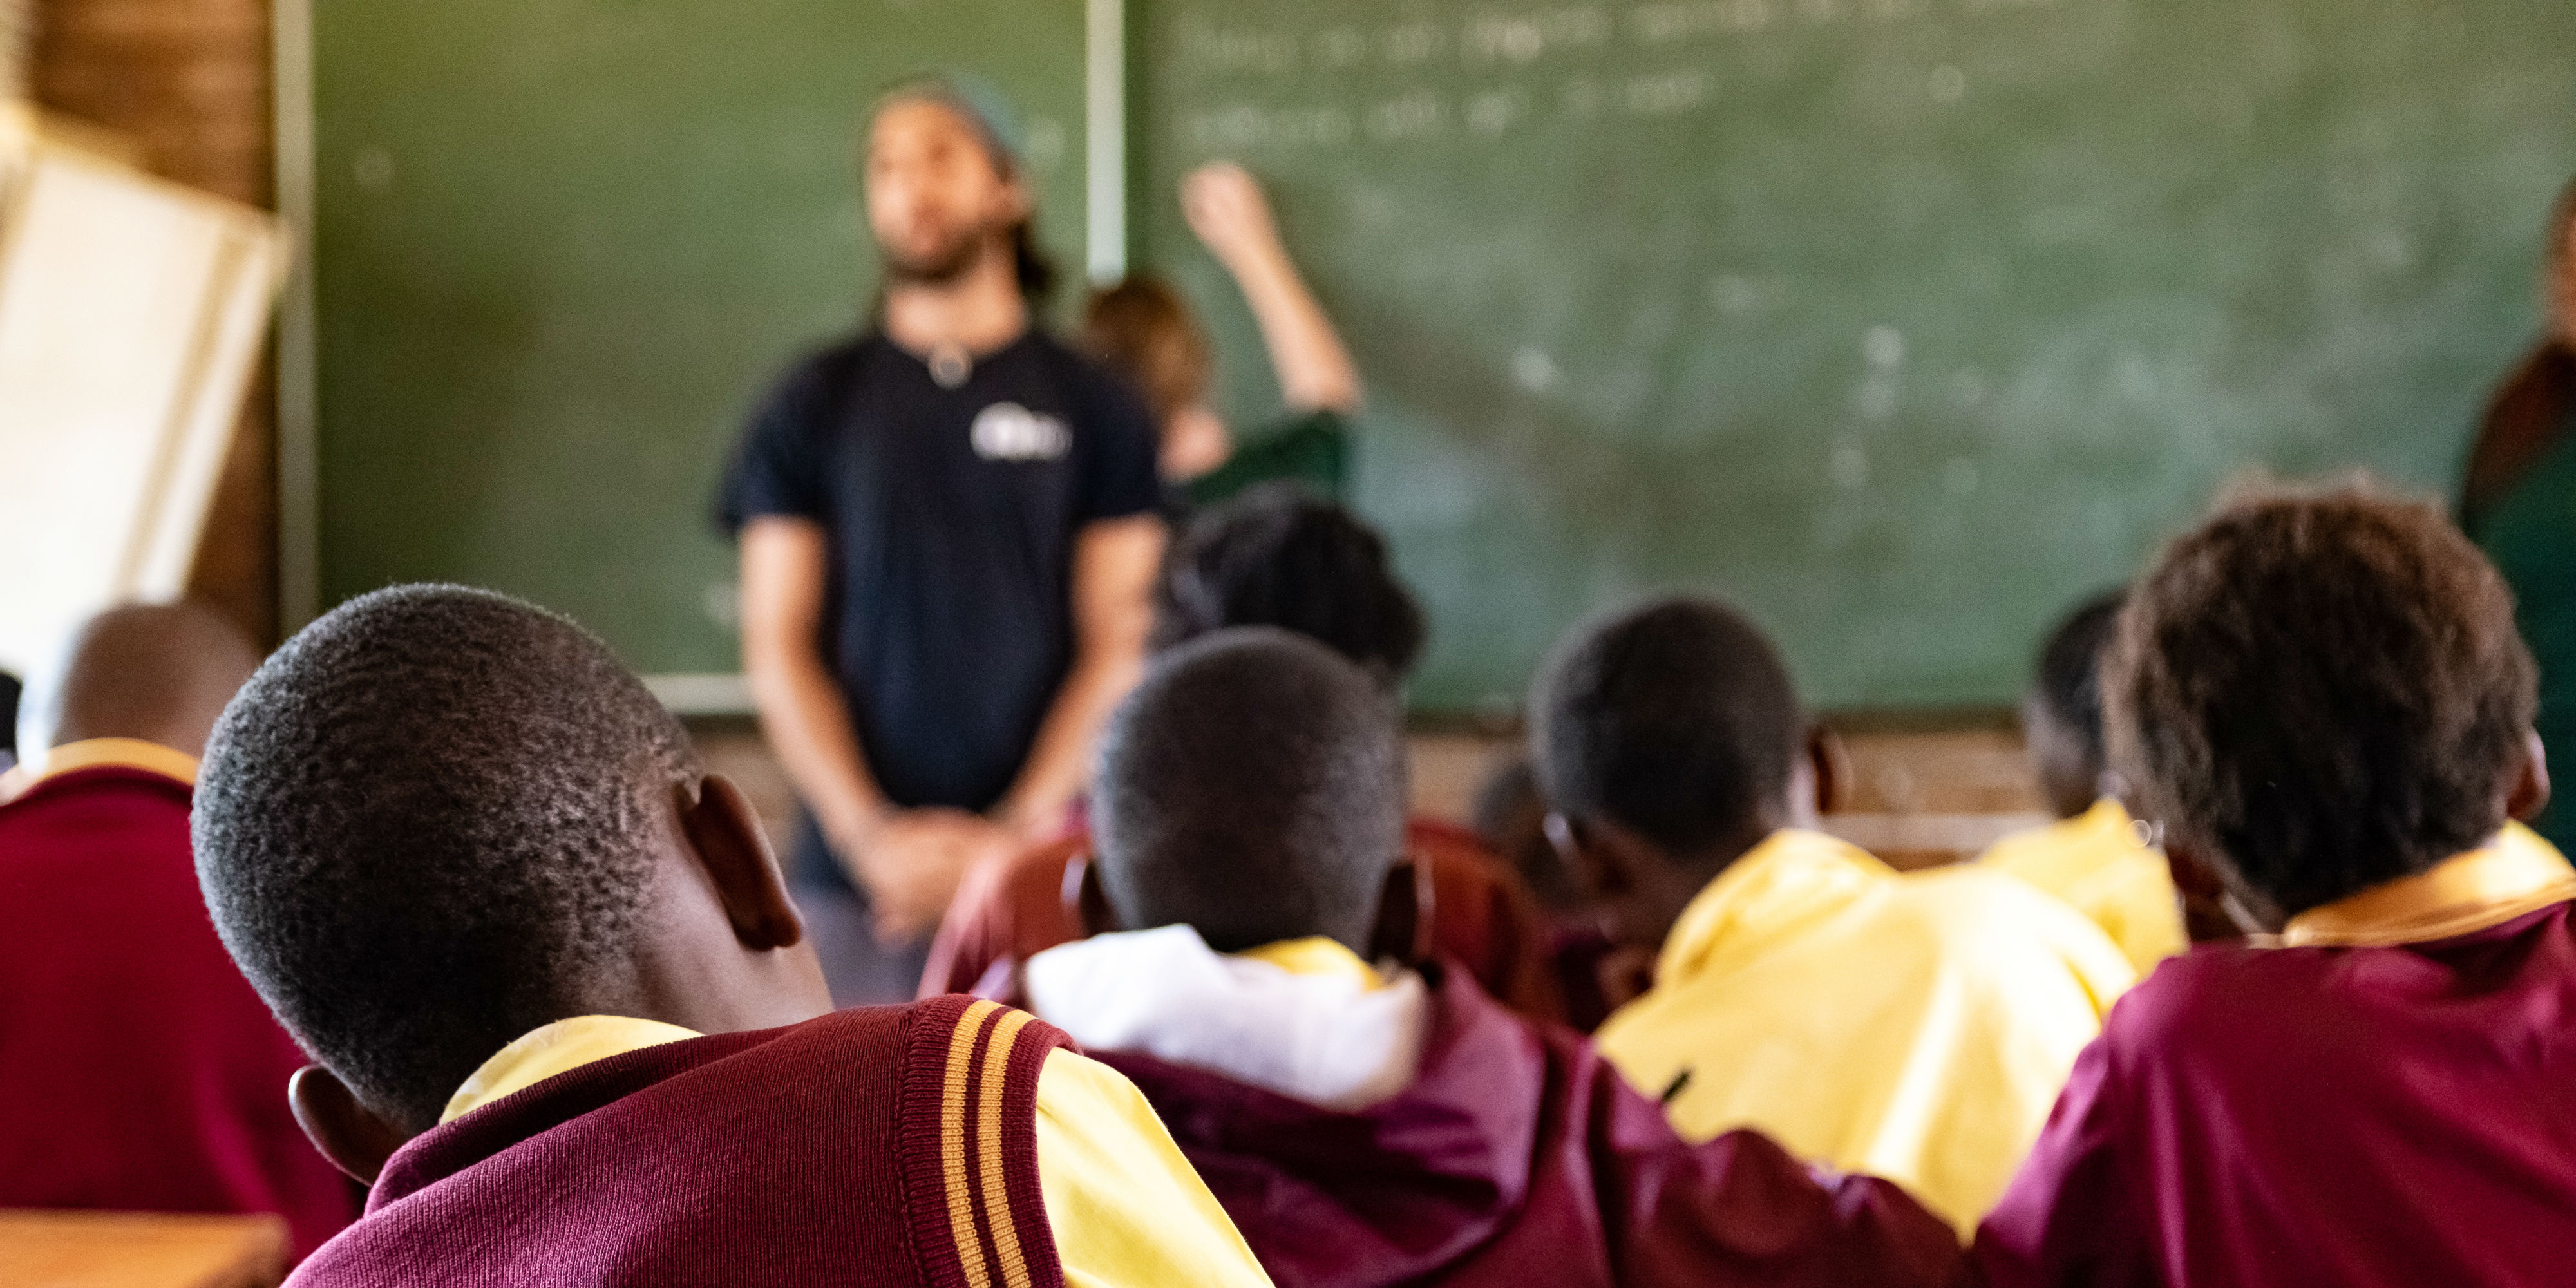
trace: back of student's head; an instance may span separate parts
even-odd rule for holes
[[[1697,859],[1756,838],[1785,813],[1804,728],[1801,708],[1785,664],[1762,632],[1734,608],[1710,598],[1677,597],[1651,602],[1577,629],[1543,669],[1532,691],[1530,751],[1546,796],[1556,810],[1578,821],[1595,818],[1616,822],[1677,859]]]
[[[2105,766],[2100,693],[2100,658],[2114,632],[2126,592],[2112,591],[2088,599],[2060,621],[2042,646],[2030,691],[2025,698],[2025,730],[2040,768],[2043,785],[2061,814],[2077,811],[2094,800]]]
[[[2199,528],[2173,543],[2133,589],[2103,670],[2111,762],[2174,845],[2199,849],[2285,917],[2414,872],[2483,843],[2505,822],[2504,805],[2535,711],[2535,667],[2516,630],[2511,595],[2492,567],[2436,508],[2355,486],[2320,492],[2266,491],[2229,502]]]
[[[1130,929],[1189,924],[1218,952],[1240,951],[1279,941],[1322,934],[1365,953],[1387,875],[1403,851],[1408,777],[1402,739],[1392,702],[1364,671],[1313,641],[1273,628],[1224,630],[1163,652],[1113,718],[1103,738],[1093,799],[1095,849],[1104,892],[1121,926]]]
[[[200,879],[225,945],[293,1034],[379,1114],[417,1130],[430,1125],[453,1090],[492,1052],[542,1024],[616,1004],[633,980],[622,970],[646,910],[652,847],[667,815],[657,806],[699,773],[683,729],[598,640],[568,620],[500,595],[454,587],[412,586],[377,592],[346,603],[294,636],[245,686],[218,724],[195,797],[194,834]]]
[[[1397,687],[1418,657],[1424,638],[1423,616],[1409,591],[1392,575],[1383,538],[1348,510],[1291,482],[1263,484],[1194,517],[1174,545],[1157,589],[1153,645],[1160,650],[1230,626],[1277,626],[1317,640],[1369,671],[1383,687]]]
[[[105,610],[88,619],[73,636],[58,672],[52,675],[38,715],[48,747],[102,737],[146,740],[193,755],[200,753],[223,707],[261,661],[259,651],[235,624],[201,603],[181,602],[169,604],[130,604]]]
[[[1179,292],[1157,277],[1137,273],[1092,294],[1086,304],[1080,336],[1084,348],[1125,379],[1142,395],[1159,423],[1168,423],[1178,414],[1205,401],[1213,369],[1213,348]]]

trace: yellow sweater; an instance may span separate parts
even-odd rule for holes
[[[1687,1138],[1702,1141],[1739,1126],[1758,1127],[1797,1154],[1899,1181],[1966,1234],[1997,1198],[2039,1131],[2079,1050],[2098,1033],[2102,1014],[2135,977],[2121,953],[2085,918],[2018,880],[1966,867],[1902,876],[1865,852],[1822,834],[1783,830],[1738,859],[1691,902],[1662,949],[1655,988],[1608,1019],[1596,1037],[1600,1051],[1644,1094],[1664,1098],[1671,1123]]]
[[[1980,859],[1981,866],[2018,877],[2053,895],[2094,921],[2124,953],[2142,979],[2163,958],[2181,953],[2189,946],[2178,900],[2163,853],[2139,843],[2129,815],[2119,803],[2106,797],[2082,815],[2001,840]]]

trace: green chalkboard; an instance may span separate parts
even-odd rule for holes
[[[1132,7],[1136,244],[1210,315],[1225,359],[1227,409],[1248,421],[1276,406],[1248,316],[1180,223],[1171,184],[1203,158],[1238,157],[1272,183],[1291,242],[1357,349],[1373,397],[1358,452],[1358,502],[1386,527],[1434,622],[1416,705],[1459,709],[1512,699],[1554,634],[1592,608],[1666,586],[1716,589],[1745,603],[1779,636],[1813,701],[1876,707],[1998,702],[2018,688],[2036,632],[2074,597],[2120,579],[2242,467],[2305,473],[2362,465],[2408,485],[2447,489],[2477,405],[2537,327],[2539,229],[2551,195],[2576,167],[2576,17],[2565,0],[1710,0],[1521,6],[1465,0],[1141,0]]]
[[[731,549],[710,528],[710,495],[742,419],[768,378],[797,354],[858,324],[875,289],[855,176],[857,120],[876,92],[930,65],[977,71],[1009,89],[1025,118],[1048,246],[1077,277],[1083,240],[1082,0],[465,0],[412,4],[314,0],[320,525],[324,604],[391,582],[439,578],[495,586],[569,612],[599,630],[644,672],[734,671]]]

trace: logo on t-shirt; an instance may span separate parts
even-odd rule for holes
[[[1066,422],[1056,416],[1034,413],[1014,402],[1006,401],[990,404],[978,414],[971,427],[970,442],[976,453],[986,460],[1011,461],[1050,461],[1065,456],[1071,445],[1071,431]]]

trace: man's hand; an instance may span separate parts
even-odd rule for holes
[[[1203,165],[1184,178],[1181,191],[1183,213],[1192,230],[1217,258],[1239,275],[1256,262],[1284,258],[1284,250],[1268,203],[1257,181],[1238,164],[1220,161]]]
[[[1006,859],[1023,845],[1018,835],[980,817],[952,809],[926,808],[883,813],[866,826],[831,838],[845,864],[869,892],[878,936],[888,942],[910,942],[934,928],[945,912],[967,870],[988,859]]]

